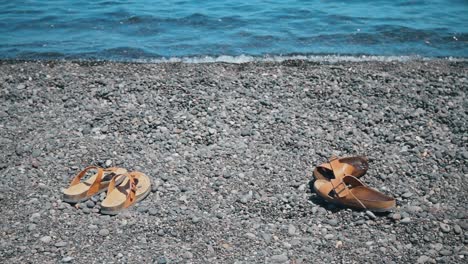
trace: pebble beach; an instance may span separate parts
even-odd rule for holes
[[[159,63],[155,64],[64,61],[0,61],[0,262],[7,263],[312,263],[466,263],[468,256],[468,140],[467,121],[468,63],[464,61],[432,60],[339,62],[335,63],[288,60],[282,62],[216,63]],[[343,156],[363,155],[369,157],[369,170],[362,180],[370,186],[396,198],[397,206],[393,212],[382,214],[348,209],[326,203],[314,193],[311,181],[314,168],[332,155]],[[152,192],[145,200],[116,216],[101,215],[99,211],[105,192],[75,206],[62,202],[62,191],[77,172],[90,165],[122,167],[146,173],[152,179]]]

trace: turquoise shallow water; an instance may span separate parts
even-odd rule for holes
[[[71,58],[124,60],[216,56],[260,56],[319,55],[376,55],[383,56],[468,57],[468,0],[452,0],[414,1],[393,0],[301,1],[297,0],[243,1],[236,0],[180,1],[169,0],[158,3],[154,1],[72,1],[15,0],[11,1],[0,1],[0,58],[39,59],[52,59]]]

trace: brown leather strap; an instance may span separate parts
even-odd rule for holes
[[[344,184],[349,184],[354,187],[361,186],[365,186],[365,184],[361,181],[355,177],[350,175],[346,175],[343,179]],[[353,192],[350,192],[351,196],[360,204],[363,209],[367,209],[363,202],[354,195]]]
[[[136,180],[135,182],[136,177],[131,173],[128,173],[124,174],[120,174],[113,177],[110,183],[108,188],[107,195],[108,195],[116,188],[115,183],[116,185],[116,178],[122,176],[122,177],[126,177],[129,179],[130,187],[130,188],[126,197],[126,200],[124,204],[123,208],[126,208],[135,203],[136,199],[136,193],[137,189]]]
[[[328,161],[328,162],[322,164],[317,167],[322,169],[331,171],[335,179],[336,178],[341,178],[347,175],[352,175],[355,169],[354,164],[350,164],[345,162],[342,162],[342,159],[337,157],[338,156],[332,156]]]
[[[87,196],[91,196],[98,192],[99,191],[102,178],[103,174],[103,169],[99,167],[95,166],[90,166],[88,167],[87,167],[78,174],[75,176],[70,185],[70,187],[78,184],[82,181],[81,180],[89,170],[94,169],[98,170],[97,171],[97,176],[95,180],[87,192]]]

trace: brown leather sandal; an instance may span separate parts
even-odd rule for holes
[[[320,165],[315,168],[313,174],[316,180],[320,179],[327,180],[334,178],[334,176],[339,177],[343,177],[346,175],[350,175],[354,176],[358,178],[362,176],[367,172],[368,168],[368,162],[367,158],[359,156],[355,156],[353,157],[346,157],[340,158],[334,157],[330,158],[329,162],[324,163]],[[333,161],[333,170],[331,165]]]
[[[373,211],[378,212],[385,212],[389,211],[395,207],[395,199],[367,186],[354,176],[347,175],[342,178],[327,180],[320,179],[315,181],[314,186],[316,193],[329,202],[353,208]]]
[[[70,203],[78,203],[88,199],[94,195],[105,191],[108,187],[111,180],[122,182],[124,178],[122,177],[115,179],[116,175],[122,174],[127,172],[126,169],[114,167],[105,169],[95,166],[91,166],[86,168],[76,175],[73,179],[69,187],[63,191],[63,201]],[[90,177],[81,183],[81,179],[91,170],[97,170],[97,173]]]
[[[101,206],[101,213],[114,215],[127,208],[139,201],[143,199],[150,193],[151,189],[151,183],[150,178],[146,175],[140,172],[132,172],[123,174],[124,179],[119,185],[113,177],[108,189],[106,198],[102,201]]]

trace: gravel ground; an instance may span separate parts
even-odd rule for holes
[[[65,62],[0,62],[0,262],[11,263],[268,263],[466,263],[468,248],[467,178],[468,174],[467,120],[468,62],[434,61],[400,62],[343,62],[335,64],[288,61],[282,63],[210,64],[137,64]],[[397,208],[391,214],[376,214],[332,206],[323,202],[310,188],[312,169],[332,154],[343,156],[361,154],[370,157],[370,170],[363,180],[371,186],[397,198]],[[74,207],[61,201],[61,192],[79,170],[91,164],[123,167],[144,172],[153,179],[152,193],[135,207],[114,217],[99,215],[100,196]]]

